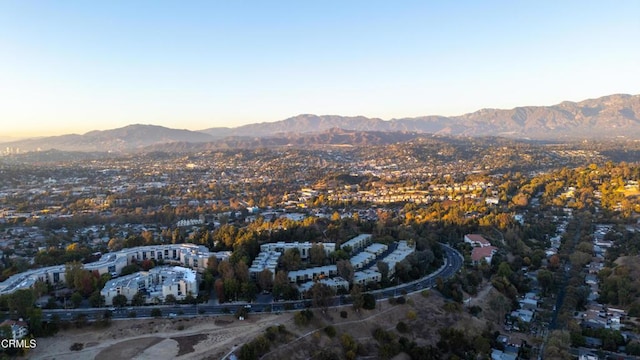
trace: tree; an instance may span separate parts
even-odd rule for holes
[[[79,277],[80,273],[85,272],[82,263],[76,261],[65,264],[65,283],[69,289],[75,289],[76,279]]]
[[[216,276],[218,273],[218,260],[216,256],[210,256],[207,262],[207,269],[209,269],[212,271],[212,275]]]
[[[264,269],[259,273],[257,275],[257,281],[259,286],[262,291],[271,291],[271,290],[273,286],[273,281],[274,277],[272,272],[268,269]]]
[[[289,281],[287,272],[283,271],[277,271],[274,279],[272,295],[276,299],[284,298],[287,291],[287,287],[289,286]]]
[[[123,307],[127,305],[128,300],[126,296],[121,294],[117,294],[119,295],[114,296],[112,300],[112,304],[117,307]]]
[[[353,280],[355,272],[351,263],[349,260],[341,260],[336,263],[338,275],[350,283],[354,281]]]
[[[214,285],[214,289],[217,296],[218,300],[219,303],[223,303],[226,301],[224,284],[224,280],[223,280],[219,278],[215,281]]]
[[[311,289],[312,296],[312,300],[314,307],[318,307],[324,309],[322,310],[326,312],[330,304],[331,297],[335,295],[335,291],[327,285],[322,283],[315,283]]]
[[[574,357],[569,353],[570,337],[570,333],[565,330],[554,330],[550,335],[548,344],[545,348],[544,354],[544,358],[564,360],[565,359],[571,359]]]
[[[29,310],[33,307],[35,301],[35,297],[32,289],[20,289],[9,295],[8,302],[8,306],[10,311],[16,313],[18,317],[26,318]]]
[[[281,258],[282,264],[285,270],[290,271],[299,270],[301,263],[301,258],[300,254],[299,249],[295,248],[291,248],[286,250]]]
[[[224,260],[219,263],[218,268],[218,272],[222,278],[223,280],[231,279],[235,278],[235,272],[232,264],[227,260]]]
[[[546,295],[551,288],[552,288],[554,280],[554,276],[552,272],[548,270],[543,269],[539,269],[541,270],[538,270],[537,279],[543,293],[543,295]]]
[[[123,267],[120,273],[121,276],[123,276],[135,273],[140,271],[142,269],[137,264],[133,263],[134,264],[127,265]]]
[[[309,251],[309,255],[311,264],[317,266],[323,266],[326,258],[326,254],[324,249],[324,245],[321,243],[319,244],[313,244],[310,250]]]
[[[354,311],[359,312],[359,311],[364,305],[364,297],[362,293],[359,285],[354,285],[352,289],[350,294],[352,298],[353,302],[352,304]]]
[[[70,299],[74,308],[78,308],[81,304],[83,299],[82,295],[78,292],[74,292],[71,297]]]
[[[145,304],[146,300],[146,296],[143,292],[139,291],[132,297],[131,304],[133,306],[142,306]]]
[[[376,264],[378,271],[381,275],[381,280],[383,284],[387,282],[390,279],[388,278],[389,272],[389,266],[386,262],[379,260]]]
[[[172,294],[168,294],[165,298],[164,302],[167,304],[175,304],[177,300],[175,296]]]
[[[89,298],[88,300],[91,307],[100,307],[104,306],[105,302],[105,299],[103,295],[101,295],[99,291],[95,291]]]
[[[244,261],[240,260],[239,262],[235,264],[234,268],[235,272],[235,276],[238,281],[242,283],[248,282],[250,280],[250,276],[248,267]]]
[[[508,279],[513,273],[513,271],[510,266],[508,262],[504,261],[499,264],[498,269],[497,275]]]
[[[40,297],[48,292],[48,284],[40,280],[38,280],[33,284],[34,295],[36,299],[40,298]]]

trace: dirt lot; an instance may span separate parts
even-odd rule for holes
[[[355,313],[350,305],[339,309],[329,309],[325,314],[316,308],[312,322],[305,326],[297,326],[293,320],[294,313],[251,315],[244,321],[239,321],[231,316],[175,319],[160,319],[113,321],[109,328],[102,329],[88,328],[63,331],[51,338],[38,339],[37,347],[29,354],[29,358],[40,359],[97,359],[101,360],[124,359],[221,359],[232,350],[254,339],[272,325],[284,325],[288,334],[285,342],[273,343],[264,359],[308,359],[322,349],[331,349],[338,354],[342,353],[340,334],[348,333],[364,348],[368,356],[376,357],[379,345],[372,337],[372,331],[377,327],[394,332],[399,321],[405,322],[411,330],[404,335],[421,346],[435,344],[439,338],[438,329],[444,327],[457,327],[469,335],[477,334],[486,327],[485,313],[491,313],[488,299],[495,295],[490,287],[478,295],[473,301],[485,309],[479,318],[473,317],[464,311],[451,313],[444,310],[444,298],[435,290],[426,297],[419,293],[408,296],[406,304],[393,305],[386,301],[379,302],[375,310],[363,310]],[[338,335],[332,338],[326,335],[324,329],[332,324]],[[82,344],[82,349],[78,351],[71,350],[71,345]],[[347,318],[342,318],[339,313],[343,310],[347,312]]]
[[[252,339],[265,328],[273,324],[288,322],[292,315],[288,314],[275,315],[268,314],[250,316],[246,321],[239,321],[231,316],[172,319],[146,319],[113,321],[110,327],[99,329],[91,327],[61,331],[55,337],[37,339],[37,347],[28,354],[29,359],[54,359],[58,360],[99,359],[109,360],[116,359],[216,359],[220,359],[237,345]],[[77,351],[69,349],[75,344],[81,344],[82,349]]]

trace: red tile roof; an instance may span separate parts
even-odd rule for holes
[[[491,243],[482,236],[478,234],[468,234],[464,236],[470,240],[470,241],[481,244],[481,246],[487,246]]]
[[[472,249],[471,256],[472,261],[477,262],[488,257],[492,256],[494,252],[498,249],[497,248],[492,246],[486,246],[482,247],[476,247]]]

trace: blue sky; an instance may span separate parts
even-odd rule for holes
[[[550,105],[566,100],[576,101],[616,93],[640,94],[640,1],[369,1],[4,1],[0,1],[0,137],[82,133],[96,129],[109,129],[138,123],[196,130],[214,127],[280,120],[303,113],[377,117],[386,119],[427,115],[457,115],[485,108],[510,108],[523,105]]]

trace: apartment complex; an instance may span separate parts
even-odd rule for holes
[[[160,266],[145,272],[140,272],[113,279],[108,281],[100,293],[104,297],[106,305],[113,305],[113,298],[118,295],[124,295],[129,303],[138,292],[144,294],[146,303],[160,302],[164,302],[168,295],[173,295],[176,300],[183,300],[189,294],[195,297],[198,295],[198,284],[196,272],[192,269],[176,266]]]

